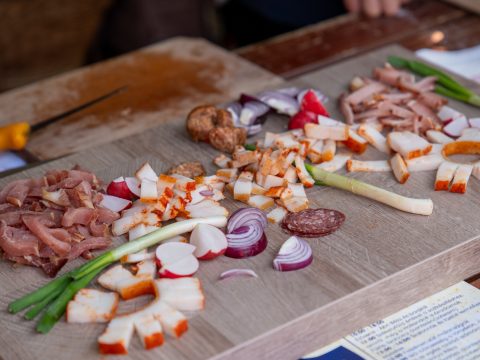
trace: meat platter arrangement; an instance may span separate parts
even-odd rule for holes
[[[54,280],[9,304],[8,311],[15,314],[25,310],[25,319],[37,319],[36,332],[47,334],[64,315],[67,323],[104,323],[104,330],[97,340],[100,354],[127,354],[132,337],[137,336],[146,350],[152,349],[187,333],[190,318],[205,308],[209,298],[197,274],[205,263],[223,258],[232,263],[230,269],[218,274],[218,281],[254,281],[263,275],[248,268],[237,268],[234,260],[257,256],[267,257],[268,227],[279,227],[285,236],[276,246],[277,254],[268,259],[271,272],[304,271],[316,258],[310,241],[340,231],[348,218],[339,210],[313,207],[308,197],[314,186],[328,186],[370,199],[407,213],[425,216],[432,215],[434,205],[431,199],[407,197],[350,177],[350,172],[385,172],[404,185],[418,171],[438,171],[432,188],[465,195],[470,177],[480,178],[480,163],[462,163],[452,160],[451,155],[480,153],[480,120],[466,116],[448,105],[447,99],[438,94],[438,85],[445,86],[445,79],[437,74],[427,73],[418,81],[397,58],[384,66],[374,69],[372,78],[354,77],[346,92],[337,99],[344,119],[333,119],[324,105],[330,100],[317,89],[286,88],[267,91],[254,95],[242,94],[238,101],[223,106],[201,105],[192,110],[186,120],[186,131],[194,142],[206,142],[219,151],[211,160],[218,168],[208,175],[200,162],[180,163],[166,173],[159,173],[147,162],[131,174],[117,174],[117,178],[105,185],[92,173],[78,167],[71,170],[49,170],[42,178],[18,180],[6,185],[0,192],[0,246],[4,260],[39,267]],[[288,122],[288,131],[277,133],[263,131],[263,124],[272,111],[283,116]],[[127,313],[120,313],[121,303],[149,294],[153,298],[146,306]],[[66,261],[82,258],[80,266],[56,276]],[[369,147],[385,158],[373,161],[362,158]],[[227,199],[237,202],[240,208],[231,214],[223,202]],[[121,238],[123,243],[99,255],[95,251],[112,247],[111,237]],[[347,175],[337,173],[345,168]]]

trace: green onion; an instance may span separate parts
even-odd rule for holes
[[[48,333],[64,313],[69,301],[74,297],[77,292],[88,285],[93,279],[97,275],[108,265],[104,265],[103,267],[98,268],[87,275],[77,280],[70,282],[67,286],[52,303],[47,309],[45,313],[37,325],[36,330],[41,333]]]
[[[255,144],[244,144],[244,148],[247,150],[254,151],[258,148],[257,147]]]
[[[68,284],[70,280],[69,278],[69,274],[67,273],[52,281],[46,285],[29,294],[28,294],[17,300],[9,304],[8,311],[14,314],[36,303],[41,301],[47,297],[51,293],[56,289],[63,286],[64,284]]]
[[[417,199],[405,197],[355,179],[329,172],[314,166],[305,163],[306,168],[312,176],[316,182],[320,182],[324,185],[333,187],[354,193],[390,206],[399,210],[414,214],[425,215],[431,215],[433,211],[433,202],[429,199]]]
[[[451,77],[442,71],[436,68],[419,61],[414,60],[410,60],[395,56],[388,56],[388,62],[393,66],[399,68],[405,68],[411,70],[411,71],[423,76],[435,76],[437,79],[437,84],[435,91],[438,93],[475,106],[480,106],[480,96],[461,84]]]
[[[88,285],[93,278],[109,265],[121,259],[123,256],[138,252],[169,238],[192,231],[197,225],[202,223],[212,225],[218,227],[226,226],[227,220],[225,216],[216,216],[207,218],[196,218],[170,224],[153,232],[106,252],[94,259],[54,280],[33,292],[9,304],[8,309],[11,313],[16,313],[30,306],[34,306],[24,315],[28,319],[32,319],[38,315],[48,304],[50,304],[37,326],[37,332],[46,333],[51,329],[64,313],[68,303],[79,290]]]
[[[69,279],[71,281],[65,283],[64,285],[60,286],[53,291],[46,297],[41,301],[37,303],[32,307],[29,310],[25,315],[25,319],[30,320],[34,319],[41,311],[61,294],[70,283],[72,281]]]

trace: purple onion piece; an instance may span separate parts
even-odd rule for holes
[[[312,263],[313,259],[313,254],[312,250],[310,246],[305,240],[297,238],[296,236],[292,236],[283,244],[276,258],[274,259],[273,264],[274,269],[278,271],[291,271],[300,269],[304,268]]]
[[[235,126],[237,126],[242,108],[242,105],[238,102],[234,102],[227,104],[225,108],[228,112],[229,111],[232,116],[233,121]]]
[[[247,136],[253,136],[261,132],[262,130],[262,125],[260,124],[257,124],[249,126],[245,129],[247,129]]]
[[[305,95],[307,91],[312,90],[320,101],[324,104],[326,104],[329,100],[329,98],[317,89],[303,89],[297,96],[297,100],[298,104],[301,104],[304,96]]]
[[[263,103],[258,101],[251,101],[246,103],[245,103],[240,113],[239,122],[240,126],[250,126],[255,124],[257,119],[264,115],[269,111],[269,107]]]
[[[233,258],[240,258],[251,257],[257,255],[262,252],[266,249],[268,243],[265,234],[263,234],[259,241],[251,245],[243,247],[237,247],[233,248],[228,246],[224,254],[225,256]]]
[[[285,114],[291,116],[295,115],[299,110],[299,105],[295,98],[284,94],[279,92],[271,91],[265,91],[258,95],[259,100],[266,104],[276,111],[281,114]]]
[[[250,277],[257,278],[258,276],[253,270],[249,269],[232,269],[221,273],[219,278],[222,280],[233,277]]]
[[[288,88],[283,88],[274,90],[274,92],[277,92],[294,98],[300,93],[301,89],[297,87],[286,87]]]
[[[249,102],[258,101],[260,100],[256,97],[248,94],[243,93],[240,95],[239,102],[242,106]]]
[[[235,230],[241,227],[257,223],[264,229],[267,227],[268,222],[265,213],[258,209],[251,207],[239,209],[232,213],[228,221],[227,226],[227,233],[231,233]]]
[[[199,194],[205,197],[207,197],[214,196],[214,192],[211,190],[203,190],[199,192]]]

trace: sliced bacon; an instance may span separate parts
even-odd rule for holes
[[[70,245],[58,239],[50,233],[48,228],[40,222],[36,216],[24,216],[23,221],[29,230],[35,235],[44,243],[48,246],[60,256],[67,256],[71,249]]]
[[[69,198],[74,207],[85,207],[93,209],[94,207],[92,200],[92,188],[89,182],[83,180],[77,185],[71,189],[66,190]]]
[[[12,187],[6,196],[5,200],[9,203],[18,207],[21,207],[24,201],[28,195],[30,187],[29,187],[28,183],[18,183]]]
[[[429,118],[430,119],[434,122],[438,124],[442,123],[441,122],[441,121],[435,113],[429,107],[422,103],[415,100],[411,100],[407,105],[415,114],[421,117]]]
[[[39,255],[39,239],[33,234],[26,230],[18,229],[7,225],[5,221],[0,220],[0,247],[4,252],[12,255],[13,256]]]
[[[92,220],[89,225],[89,227],[90,233],[94,236],[99,237],[103,237],[108,235],[108,225],[104,223],[97,223],[96,220]]]
[[[75,224],[88,225],[93,219],[95,215],[95,210],[90,208],[82,207],[80,208],[68,208],[63,216],[62,221],[62,226],[66,227],[70,227]]]

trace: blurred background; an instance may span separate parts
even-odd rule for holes
[[[0,8],[0,92],[51,76],[80,66],[109,58],[173,36],[201,36],[229,49],[237,48],[344,13],[345,9],[342,1],[328,1],[306,0],[288,1],[266,0],[261,1],[249,0],[92,0],[1,0]]]

